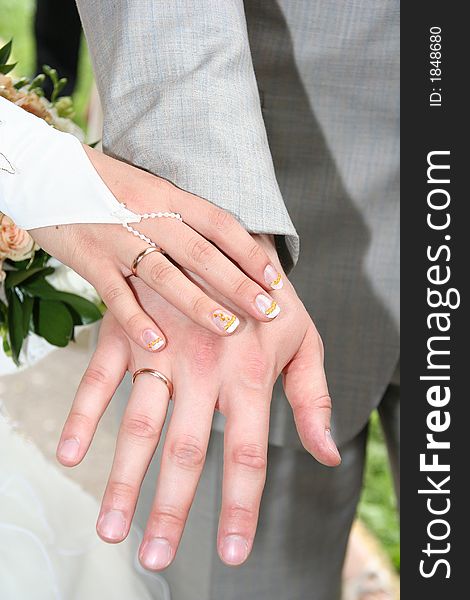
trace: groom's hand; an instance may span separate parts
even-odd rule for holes
[[[174,408],[165,441],[157,489],[140,552],[140,561],[148,569],[163,569],[172,561],[175,555],[203,466],[215,407],[226,416],[223,490],[217,545],[222,560],[229,565],[238,565],[245,561],[252,547],[266,474],[270,404],[274,382],[282,370],[286,392],[293,410],[299,434],[306,449],[318,460],[328,466],[339,465],[340,457],[330,434],[331,405],[323,365],[323,350],[320,338],[308,314],[289,283],[275,295],[281,296],[284,310],[272,326],[245,317],[236,334],[228,338],[221,338],[196,325],[136,279],[135,290],[142,305],[151,316],[157,314],[169,340],[167,348],[157,355],[151,355],[129,340],[111,315],[105,316],[97,349],[79,388],[59,444],[58,457],[62,463],[71,466],[81,461],[87,450],[100,417],[120,382],[125,371],[148,367],[161,371],[175,384]],[[108,542],[119,542],[127,535],[144,475],[159,441],[168,406],[168,390],[163,383],[148,375],[140,375],[136,380],[121,425],[113,466],[103,500],[97,527],[100,536]]]

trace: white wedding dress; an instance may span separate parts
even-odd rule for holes
[[[134,528],[127,541],[119,545],[109,545],[99,540],[94,529],[98,506],[96,501],[44,459],[37,449],[15,432],[4,418],[0,418],[0,600],[170,600],[168,586],[160,576],[145,572],[136,562],[139,534]]]
[[[65,371],[61,389],[70,381],[73,367],[84,368],[76,362],[80,349],[57,350],[31,369],[23,370],[20,374],[0,382],[0,600],[171,600],[168,587],[162,576],[145,571],[136,559],[142,532],[133,527],[125,543],[114,545],[106,544],[98,538],[94,527],[99,509],[98,501],[68,477],[2,415],[4,406],[16,408],[21,402],[23,413],[34,414],[40,418],[33,425],[47,423],[47,410],[35,393],[38,388],[38,377],[44,377],[43,389],[48,393],[59,396],[50,378],[59,364]],[[27,340],[30,344],[27,358],[30,363],[51,352],[53,348],[40,341]],[[0,375],[12,371],[12,362],[0,350]],[[90,461],[81,467],[92,471],[96,463]],[[15,395],[15,386],[21,385],[20,403]],[[53,433],[50,442],[55,447],[57,434]]]

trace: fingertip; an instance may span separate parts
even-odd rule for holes
[[[69,437],[62,440],[59,443],[56,453],[57,460],[64,466],[71,467],[76,466],[80,461],[80,440],[76,437]]]
[[[166,345],[166,341],[162,334],[153,329],[145,329],[142,334],[143,347],[148,351],[153,352],[157,352],[163,349]]]
[[[219,556],[223,563],[228,566],[234,567],[242,565],[247,560],[250,551],[248,541],[243,536],[235,534],[230,534],[221,540],[219,547]]]
[[[268,264],[264,270],[264,277],[265,285],[270,289],[275,290],[279,290],[283,288],[283,280],[281,272],[275,268],[272,264]]]
[[[212,316],[212,321],[216,327],[216,333],[224,337],[232,334],[236,331],[240,324],[240,321],[237,316],[224,309],[218,308],[213,311]]]
[[[336,444],[332,436],[330,428],[325,428],[325,438],[326,442],[329,452],[331,458],[334,463],[328,466],[338,466],[341,462],[341,456]]]
[[[104,541],[108,543],[114,544],[122,542],[127,537],[128,531],[127,521],[124,513],[119,510],[112,509],[101,514],[96,525],[96,531],[99,537]]]

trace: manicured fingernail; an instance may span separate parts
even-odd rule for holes
[[[219,329],[228,333],[232,333],[236,330],[239,325],[239,320],[236,316],[225,311],[221,309],[218,309],[213,312],[212,318],[214,322]]]
[[[270,319],[273,319],[278,316],[280,312],[280,308],[278,304],[273,300],[265,295],[260,294],[255,298],[256,304],[258,309],[262,314]]]
[[[267,265],[264,271],[264,277],[266,282],[272,289],[277,290],[281,289],[283,286],[282,276],[280,272],[277,271],[273,265]]]
[[[171,547],[167,539],[163,538],[154,538],[145,544],[141,556],[141,562],[144,567],[151,570],[161,570],[168,566],[171,560]]]
[[[76,460],[78,456],[79,448],[80,444],[78,438],[71,438],[63,441],[60,445],[58,451],[58,456],[62,459],[68,462],[72,462]]]
[[[161,337],[153,330],[148,329],[143,332],[142,336],[145,344],[148,350],[155,351],[159,350],[165,344],[165,340]]]
[[[234,565],[239,565],[243,563],[248,556],[248,543],[244,538],[238,535],[228,535],[223,541],[221,549],[221,554],[223,559],[227,564]]]
[[[109,512],[104,514],[99,521],[98,526],[98,530],[101,536],[107,540],[112,541],[116,541],[120,540],[124,537],[126,530],[126,522],[123,512],[116,510],[110,510]]]
[[[331,452],[334,454],[341,460],[341,457],[337,447],[332,437],[330,429],[326,429],[325,432],[325,436],[327,445]]]

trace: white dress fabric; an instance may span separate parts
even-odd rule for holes
[[[123,224],[140,222],[140,218],[117,200],[97,173],[87,156],[80,141],[73,135],[56,130],[41,119],[27,112],[4,98],[0,97],[0,211],[10,217],[19,228],[30,229],[46,226],[80,223],[106,223]]]
[[[133,527],[126,542],[116,545],[107,544],[98,538],[94,528],[98,507],[97,502],[44,458],[38,450],[14,431],[0,414],[0,600],[171,600],[168,586],[161,576],[142,570],[136,559],[141,533]]]

